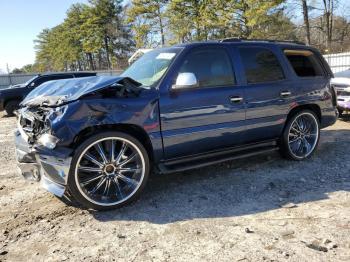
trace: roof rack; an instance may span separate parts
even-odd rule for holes
[[[237,37],[239,38],[226,38],[218,41],[221,42],[257,42],[255,41],[262,42],[280,43],[289,43],[293,44],[306,45],[304,42],[291,40],[279,40],[261,39],[253,39],[241,38]]]

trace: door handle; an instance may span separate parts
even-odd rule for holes
[[[282,91],[280,94],[281,97],[287,97],[291,95],[291,92],[289,91]]]
[[[230,96],[230,101],[233,103],[239,103],[244,99],[242,97],[236,96],[232,96],[231,98]]]

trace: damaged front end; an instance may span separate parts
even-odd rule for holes
[[[63,196],[67,182],[71,164],[73,152],[72,144],[75,136],[83,129],[93,124],[105,123],[107,119],[116,122],[116,113],[124,108],[116,103],[116,99],[139,96],[140,84],[129,78],[121,77],[87,77],[70,80],[63,80],[47,82],[30,93],[22,103],[17,115],[17,128],[15,132],[16,155],[19,173],[27,179],[40,181],[42,187],[59,197]]]
[[[20,174],[25,178],[31,180],[40,181],[42,187],[54,194],[58,196],[62,196],[65,190],[65,186],[67,182],[71,160],[71,154],[72,150],[68,148],[56,147],[59,139],[51,134],[50,124],[48,117],[53,113],[54,109],[48,108],[28,108],[26,107],[19,110],[18,115],[17,128],[15,131],[15,139],[17,164]]]

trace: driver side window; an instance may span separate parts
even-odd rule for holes
[[[202,48],[193,51],[187,55],[181,67],[180,68],[179,73],[193,73],[197,79],[199,88],[200,87],[231,86],[235,84],[235,80],[233,71],[230,59],[225,49],[219,48]]]

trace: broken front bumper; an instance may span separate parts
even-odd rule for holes
[[[63,196],[67,182],[71,161],[70,155],[72,150],[64,148],[59,148],[52,150],[39,146],[35,146],[33,147],[28,144],[26,135],[18,129],[15,132],[16,157],[18,170],[23,177],[30,180],[39,181],[42,187],[59,197]]]

